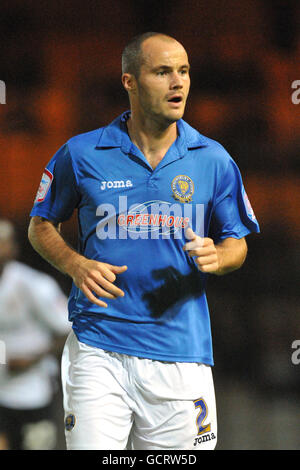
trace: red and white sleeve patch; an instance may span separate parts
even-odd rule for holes
[[[38,191],[37,192],[35,200],[35,203],[44,201],[44,200],[51,185],[53,178],[53,174],[47,169],[45,169],[43,174],[41,180]]]
[[[252,207],[246,192],[244,188],[243,189],[243,198],[246,209],[247,214],[249,217],[250,218],[255,221],[256,219],[255,214]]]

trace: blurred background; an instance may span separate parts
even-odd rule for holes
[[[296,104],[296,90],[292,88],[293,81],[300,80],[300,5],[298,0],[199,0],[147,1],[113,0],[57,1],[10,0],[1,2],[0,29],[0,79],[6,84],[6,104],[0,104],[0,218],[7,218],[15,224],[21,245],[20,260],[35,268],[54,276],[67,294],[70,287],[70,281],[53,269],[34,252],[26,239],[29,215],[44,167],[59,147],[72,136],[107,124],[128,107],[127,96],[120,83],[122,50],[132,36],[147,31],[160,31],[175,37],[185,46],[190,58],[192,84],[189,101],[184,119],[203,134],[220,141],[236,161],[242,173],[246,189],[261,228],[261,234],[248,236],[249,256],[242,269],[223,278],[211,277],[208,284],[208,300],[210,305],[215,359],[214,371],[219,425],[218,450],[240,449],[300,449],[300,366],[292,362],[292,342],[300,338],[300,104]],[[64,449],[61,396],[58,391],[56,411],[60,429],[57,442],[57,449]],[[76,218],[65,224],[64,233],[71,243],[76,243]]]

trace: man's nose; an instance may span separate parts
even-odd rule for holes
[[[174,89],[178,89],[183,87],[183,83],[182,78],[179,73],[175,72],[173,72],[171,76],[170,84],[170,88]]]

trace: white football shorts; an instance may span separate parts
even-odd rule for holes
[[[81,343],[71,330],[65,345],[62,358],[62,381],[64,402],[66,447],[71,450],[214,450],[217,440],[217,426],[215,396],[211,367],[204,364],[192,363],[165,362],[135,357],[107,351]]]

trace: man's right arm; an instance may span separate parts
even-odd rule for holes
[[[75,285],[80,288],[87,298],[93,303],[102,307],[107,307],[106,303],[97,297],[112,299],[125,295],[123,291],[113,284],[116,279],[116,274],[120,274],[127,270],[127,266],[116,266],[89,259],[81,255],[68,245],[60,233],[60,225],[56,225],[52,222],[39,216],[33,216],[30,222],[28,230],[28,237],[31,244],[36,251],[47,261],[57,269],[63,273],[68,275],[72,278]]]

